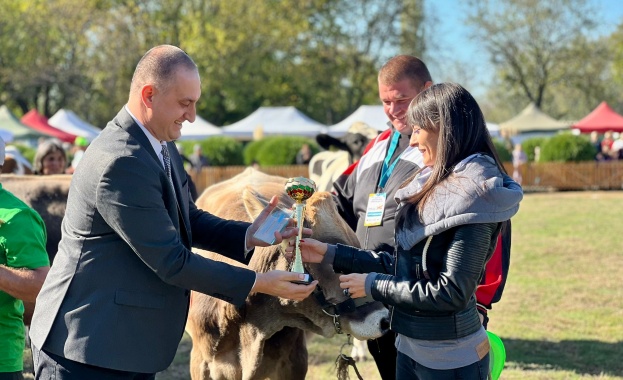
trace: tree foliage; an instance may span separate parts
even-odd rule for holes
[[[507,0],[503,1],[471,1],[467,21],[472,29],[474,38],[478,39],[488,54],[497,74],[488,93],[489,104],[484,107],[489,119],[501,122],[513,116],[531,102],[554,118],[569,120],[576,120],[586,115],[604,99],[615,103],[620,96],[611,81],[613,55],[612,44],[609,38],[596,38],[594,31],[596,24],[595,11],[588,0],[554,0],[550,1],[528,0]]]
[[[173,44],[187,51],[198,65],[202,79],[202,96],[198,105],[199,114],[216,125],[226,125],[241,119],[260,106],[295,106],[322,123],[331,124],[341,120],[362,104],[377,103],[376,73],[382,63],[401,48],[423,51],[422,26],[423,21],[422,0],[365,0],[358,2],[342,0],[143,0],[139,1],[117,0],[4,0],[0,17],[0,101],[22,114],[34,107],[49,117],[61,108],[71,109],[95,125],[103,126],[126,101],[134,67],[144,52],[158,44]]]

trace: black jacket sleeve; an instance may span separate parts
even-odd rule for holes
[[[410,312],[444,312],[452,313],[464,309],[474,293],[482,275],[486,261],[492,253],[499,228],[497,223],[473,224],[457,227],[445,254],[444,264],[436,278],[428,279],[407,278],[388,275],[377,275],[372,287],[372,295],[374,299]]]
[[[376,252],[368,250],[364,250],[340,244],[336,244],[336,248],[335,257],[333,263],[333,267],[336,272],[343,273],[369,273],[373,272],[380,273],[395,273],[394,268],[394,257],[390,254],[386,252]]]

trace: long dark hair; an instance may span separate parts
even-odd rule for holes
[[[498,156],[486,126],[484,117],[476,101],[470,93],[460,85],[453,83],[439,83],[431,86],[418,94],[412,101],[407,112],[407,121],[409,125],[421,127],[424,131],[438,132],[437,153],[430,177],[421,190],[406,201],[417,206],[421,217],[423,207],[429,199],[432,194],[431,190],[451,174],[458,163],[473,154],[480,153],[490,156],[495,160],[501,172],[506,173],[501,161]]]

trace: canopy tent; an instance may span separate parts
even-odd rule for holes
[[[70,134],[55,128],[48,124],[48,119],[44,116],[40,114],[34,109],[32,109],[23,116],[22,115],[21,122],[24,124],[33,129],[59,139],[65,142],[73,143],[77,135]]]
[[[185,121],[183,122],[181,132],[181,136],[178,140],[201,140],[218,135],[222,135],[222,130],[216,126],[210,123],[198,115],[196,115],[195,121],[192,123]]]
[[[501,136],[500,132],[500,128],[499,124],[492,123],[486,122],[486,126],[489,132],[492,137],[499,137]]]
[[[379,131],[382,131],[388,128],[387,124],[389,120],[383,109],[383,105],[362,105],[350,115],[342,121],[327,128],[327,134],[334,137],[341,137],[345,135],[350,127],[356,122],[362,122]]]
[[[74,135],[84,137],[88,140],[91,141],[98,136],[101,131],[102,130],[97,128],[78,117],[75,113],[70,110],[60,109],[48,120],[49,125],[64,132]]]
[[[552,118],[540,110],[534,103],[530,103],[527,107],[516,116],[500,124],[500,131],[503,133],[509,133],[510,135],[537,132],[554,132],[569,128],[569,124],[564,122],[558,121]]]
[[[245,118],[228,126],[222,127],[223,134],[229,136],[240,139],[247,140],[256,139],[266,135],[295,135],[312,137],[321,132],[326,126],[313,120],[294,107],[261,107]]]
[[[5,104],[0,107],[0,129],[10,132],[13,136],[13,140],[35,140],[41,137],[50,137],[49,134],[39,132],[28,127],[19,121],[8,108]]]
[[[619,133],[623,132],[623,116],[617,113],[604,101],[596,107],[592,112],[576,123],[572,125],[572,129],[577,129],[582,133],[590,133],[594,131],[601,133],[608,131],[619,132]]]
[[[13,141],[13,133],[7,130],[1,129],[0,130],[0,138],[6,143],[8,143]]]

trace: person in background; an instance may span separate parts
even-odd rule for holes
[[[202,148],[200,144],[195,144],[193,147],[193,151],[190,157],[190,162],[192,163],[193,169],[197,173],[201,172],[202,168],[209,166],[209,161],[206,156],[202,152]]]
[[[379,70],[378,79],[379,95],[389,121],[388,128],[369,144],[360,160],[349,167],[334,183],[334,197],[340,214],[358,236],[362,248],[390,252],[394,250],[394,233],[397,204],[394,199],[395,193],[405,180],[411,177],[422,165],[422,156],[419,150],[410,146],[409,141],[412,130],[406,123],[407,110],[410,103],[420,92],[432,85],[432,80],[425,63],[416,57],[407,55],[398,55],[387,61]],[[489,318],[488,313],[494,303],[500,300],[504,289],[510,262],[511,227],[509,222],[500,237],[492,258],[488,263],[486,273],[476,293],[481,321],[486,329]],[[396,360],[395,334],[391,331],[380,338],[367,341],[368,349],[375,361],[382,379],[386,380],[395,379]],[[374,217],[367,209],[375,204],[382,204],[381,217]]]
[[[485,274],[485,263],[492,257],[500,232],[504,225],[518,210],[523,194],[521,187],[506,174],[489,135],[481,110],[473,97],[460,84],[442,83],[425,88],[410,104],[405,122],[413,130],[409,145],[422,153],[422,167],[394,194],[399,207],[396,216],[395,242],[397,250],[392,253],[324,243],[310,238],[303,239],[300,244],[303,262],[330,263],[336,272],[346,273],[339,278],[346,295],[382,302],[391,308],[390,327],[397,335],[396,379],[487,379],[489,371],[489,339],[477,312],[476,289]]]
[[[599,135],[597,131],[592,131],[590,134],[590,141],[594,148],[597,156],[601,151],[601,141]]]
[[[59,141],[54,139],[46,140],[40,143],[35,154],[33,166],[34,168],[33,172],[37,175],[43,175],[64,174],[67,164],[67,160],[66,153]]]
[[[197,66],[183,50],[169,44],[151,48],[138,62],[131,82],[128,102],[90,145],[72,178],[58,252],[37,300],[30,333],[36,379],[155,379],[155,374],[165,369],[171,364],[183,334],[190,300],[191,289],[241,307],[251,292],[298,300],[306,298],[315,288],[317,280],[306,286],[292,283],[305,277],[301,274],[274,270],[262,273],[253,272],[243,265],[237,266],[206,258],[192,252],[193,247],[213,251],[245,265],[250,261],[255,246],[268,246],[253,235],[279,201],[275,195],[253,223],[225,220],[197,208],[190,198],[186,172],[173,141],[180,138],[183,122],[195,120],[197,103],[201,94],[201,83]],[[283,233],[275,232],[275,245],[299,232],[291,219]]]
[[[523,150],[521,144],[518,143],[514,146],[512,154],[513,172],[513,180],[520,184],[522,183],[522,174],[523,166],[527,163],[528,159],[527,154]]]
[[[610,159],[612,158],[611,151],[612,146],[614,142],[613,131],[607,131],[604,133],[604,137],[601,141],[601,150],[600,150],[602,154]]]
[[[74,144],[72,150],[73,156],[70,165],[66,170],[66,174],[73,174],[76,168],[88,146],[90,142],[86,138],[81,136],[77,136],[74,141]]]
[[[309,164],[310,161],[312,157],[312,152],[310,147],[309,144],[303,144],[300,149],[297,153],[296,158],[296,164],[299,165],[304,165]]]
[[[24,324],[28,324],[30,320],[25,320],[25,302],[31,311],[49,269],[49,261],[46,249],[46,231],[44,223],[39,214],[4,188],[0,182],[0,343],[0,380],[16,380],[23,379],[23,354],[25,343],[25,331]],[[3,166],[5,153],[5,142],[0,138],[0,170]]]
[[[397,205],[393,198],[395,193],[401,184],[422,166],[422,154],[416,149],[409,146],[410,127],[406,123],[407,110],[410,103],[420,92],[432,85],[432,78],[424,62],[417,57],[406,55],[398,55],[387,61],[379,70],[378,79],[379,96],[388,119],[388,129],[374,139],[366,153],[341,176],[333,184],[338,211],[343,218],[356,233],[362,248],[391,252],[393,248],[394,222]],[[368,349],[375,361],[381,378],[385,380],[395,379],[396,363],[395,333],[390,331],[380,338],[367,341]],[[375,216],[367,210],[376,205],[382,208],[380,216]]]
[[[623,159],[623,133],[618,133],[611,147],[611,151],[613,159],[618,160],[619,160]]]

